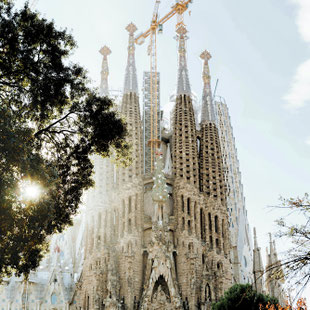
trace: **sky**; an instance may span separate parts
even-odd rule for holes
[[[288,197],[302,196],[305,192],[309,192],[310,178],[310,120],[310,0],[262,0],[258,1],[238,0],[194,0],[185,16],[189,39],[187,43],[189,73],[192,90],[200,97],[202,92],[202,63],[198,55],[206,48],[211,54],[210,66],[213,89],[218,78],[217,95],[224,97],[229,108],[239,157],[249,222],[252,228],[256,227],[260,246],[264,256],[268,238],[267,233],[277,231],[274,221],[281,215],[278,209],[272,209],[267,206],[279,205],[279,196]],[[149,26],[153,10],[154,0],[92,0],[87,2],[79,0],[37,0],[36,9],[48,19],[53,19],[58,27],[67,28],[77,41],[78,47],[72,56],[72,60],[78,62],[87,69],[94,86],[99,86],[101,65],[102,58],[98,51],[105,44],[113,51],[109,58],[110,75],[109,80],[111,89],[122,89],[127,56],[128,35],[125,28],[130,22],[134,22],[138,28],[137,34],[146,30]],[[176,90],[177,72],[177,51],[174,31],[176,22],[175,17],[165,24],[163,34],[158,37],[158,69],[161,74],[161,105],[167,114],[170,108],[169,97]],[[142,75],[144,70],[150,70],[146,44],[136,47],[136,60],[139,88],[142,89]],[[174,1],[162,0],[159,10],[161,16],[167,13]],[[285,244],[277,240],[279,251],[286,249]],[[25,0],[16,0],[19,5]],[[305,295],[310,297],[310,289]]]

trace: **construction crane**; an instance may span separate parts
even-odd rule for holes
[[[151,149],[151,173],[154,169],[154,163],[155,159],[156,149],[160,147],[160,141],[158,138],[158,109],[157,86],[157,30],[160,34],[163,29],[163,24],[165,23],[175,15],[177,14],[177,19],[176,30],[183,24],[183,14],[188,8],[189,3],[193,0],[178,0],[175,5],[173,5],[171,9],[163,18],[159,19],[158,13],[160,2],[160,0],[156,0],[155,4],[150,28],[143,33],[137,36],[135,40],[135,43],[140,45],[144,43],[146,38],[150,36],[150,42],[148,48],[148,54],[150,57],[150,132],[150,139],[148,143]]]

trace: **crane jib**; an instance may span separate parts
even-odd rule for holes
[[[178,18],[176,28],[177,30],[183,23],[183,16],[184,12],[188,9],[188,4],[193,0],[179,0],[164,17],[158,20],[158,12],[160,0],[156,0],[155,4],[150,28],[143,33],[139,35],[135,38],[135,43],[140,45],[143,44],[146,38],[150,36],[150,43],[148,46],[148,53],[150,57],[150,139],[148,143],[151,149],[151,173],[154,169],[155,157],[157,150],[160,146],[160,142],[159,137],[160,129],[158,125],[158,87],[157,83],[158,79],[157,64],[157,43],[156,39],[157,33],[157,28],[159,33],[161,33],[163,29],[163,24],[165,23],[175,15],[177,14]]]

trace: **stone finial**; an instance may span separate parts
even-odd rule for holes
[[[191,95],[191,90],[188,73],[186,54],[186,40],[189,38],[185,35],[187,34],[187,30],[184,24],[182,24],[176,29],[178,44],[179,44],[178,49],[178,59],[179,57],[178,66],[178,74],[177,91],[177,95],[185,94],[189,96]]]
[[[209,61],[212,57],[210,53],[206,50],[202,52],[200,56],[201,59],[205,61]]]
[[[256,230],[255,226],[253,229],[254,235],[254,248],[258,248],[257,237]]]
[[[184,24],[181,25],[177,28],[176,33],[181,36],[181,35],[185,36],[187,33],[188,32]]]
[[[132,22],[129,24],[128,25],[125,29],[129,32],[130,36],[131,34],[132,36],[137,29],[137,27]]]
[[[215,111],[213,103],[213,98],[211,88],[211,79],[209,65],[209,61],[211,58],[211,54],[206,50],[205,50],[201,53],[200,57],[203,61],[203,70],[202,74],[203,84],[202,105],[201,118],[201,123],[207,122],[208,121],[215,122]]]
[[[102,47],[99,51],[103,56],[107,56],[111,54],[111,51],[108,46],[106,46],[106,45]]]
[[[203,68],[202,78],[203,77],[204,88],[208,88],[210,83],[211,78],[210,75],[210,71],[208,62],[212,57],[210,53],[206,50],[201,53],[200,58],[204,61]]]

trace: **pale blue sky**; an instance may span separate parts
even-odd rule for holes
[[[210,62],[213,88],[218,77],[219,83],[217,94],[225,98],[229,108],[238,150],[249,220],[252,228],[256,225],[263,256],[267,240],[267,232],[275,230],[273,222],[279,215],[278,211],[269,210],[265,206],[277,204],[279,195],[287,197],[299,195],[310,191],[310,164],[309,160],[310,146],[310,65],[304,64],[310,57],[310,0],[195,0],[190,6],[191,16],[187,13],[184,18],[189,30],[188,59],[191,85],[194,92],[200,97],[202,86],[201,73],[202,65],[198,55],[207,48],[213,57]],[[108,45],[112,51],[109,61],[110,65],[110,84],[112,88],[122,88],[126,61],[128,35],[124,28],[131,21],[137,25],[138,33],[146,30],[149,25],[155,0],[93,0],[89,1],[69,0],[38,0],[36,8],[47,18],[53,18],[57,25],[68,28],[77,41],[79,46],[72,58],[88,69],[94,85],[99,85],[101,61],[101,56],[98,52],[103,45]],[[174,36],[175,17],[164,25],[164,33],[159,39],[158,57],[161,76],[161,101],[163,107],[176,86],[177,57]],[[142,72],[149,69],[149,62],[146,52],[147,41],[143,46],[137,46],[136,60],[137,64],[139,88],[142,89]],[[160,11],[162,17],[174,2],[170,0],[162,0]],[[290,100],[289,108],[284,107],[289,103],[283,99],[287,94]],[[300,65],[299,73],[295,74]]]

